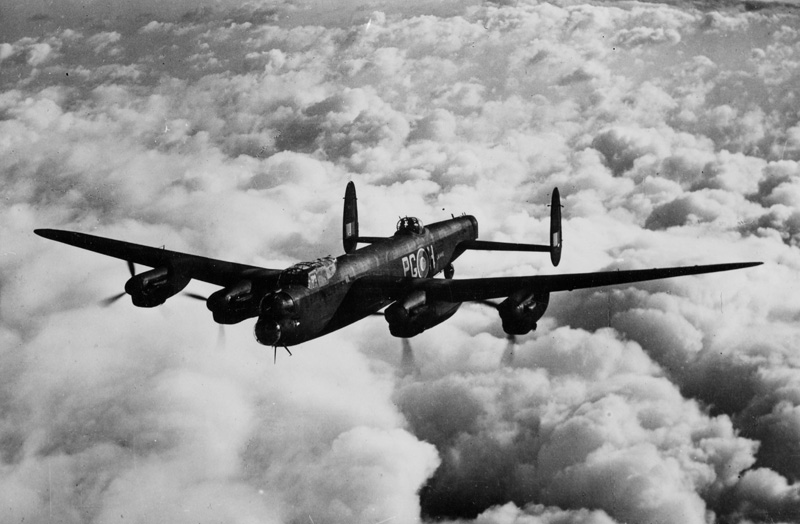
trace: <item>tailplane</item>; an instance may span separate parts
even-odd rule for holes
[[[558,189],[554,187],[551,203],[550,245],[512,243],[475,240],[465,240],[458,244],[460,248],[466,250],[484,250],[507,251],[538,252],[550,253],[551,261],[555,267],[560,263],[562,247],[561,208],[560,197]]]

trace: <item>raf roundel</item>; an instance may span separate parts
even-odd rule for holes
[[[429,269],[430,265],[427,251],[423,248],[420,248],[417,253],[417,269],[419,276],[423,278],[428,276]]]

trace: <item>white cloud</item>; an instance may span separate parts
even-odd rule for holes
[[[512,503],[508,503],[501,506],[495,506],[482,513],[476,518],[475,522],[481,524],[554,524],[558,523],[569,524],[612,524],[616,522],[608,516],[605,512],[598,510],[593,511],[584,509],[576,510],[563,510],[559,508],[533,504],[521,509]]]
[[[0,490],[14,501],[1,509],[3,521],[45,520],[51,506],[68,522],[103,522],[111,519],[252,522],[370,522],[433,519],[480,523],[786,521],[797,517],[798,439],[797,319],[800,306],[794,286],[800,240],[796,98],[797,14],[778,6],[762,11],[702,10],[694,5],[558,2],[535,4],[360,6],[209,3],[66,4],[33,21],[38,3],[13,4],[8,20],[23,21],[0,46],[0,170],[3,176],[0,318]],[[75,229],[269,267],[340,252],[340,192],[350,178],[358,184],[362,231],[373,236],[390,233],[397,215],[414,214],[429,222],[467,211],[480,218],[482,238],[538,243],[546,239],[549,192],[557,184],[564,200],[565,249],[562,269],[573,271],[762,259],[766,266],[730,274],[555,295],[536,335],[524,338],[501,368],[506,343],[494,311],[465,306],[454,319],[413,340],[419,375],[395,381],[400,351],[381,320],[367,321],[299,348],[273,367],[270,354],[252,341],[249,324],[229,328],[227,349],[214,351],[215,329],[202,306],[174,299],[159,311],[136,310],[123,302],[102,310],[93,302],[120,289],[127,274],[123,264],[32,237],[37,226]],[[469,253],[456,263],[458,277],[554,272],[545,258],[524,254]]]
[[[111,46],[116,43],[119,42],[122,36],[119,32],[113,31],[109,32],[101,32],[94,35],[87,39],[87,44],[93,47],[95,54],[99,54],[107,50]]]
[[[167,32],[175,28],[175,23],[168,23],[160,22],[153,20],[145,25],[138,30],[143,33],[162,32]]]
[[[737,489],[737,493],[740,502],[734,504],[738,513],[743,514],[752,513],[753,509],[764,514],[776,515],[776,517],[788,521],[795,519],[800,511],[800,495],[796,486],[789,486],[785,479],[769,469],[759,468],[745,472],[740,484]],[[748,509],[745,504],[754,506]]]

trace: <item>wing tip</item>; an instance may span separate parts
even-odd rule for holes
[[[59,231],[57,230],[45,228],[40,228],[33,231],[36,235],[44,238],[51,239],[55,239],[58,235]]]
[[[33,230],[33,232],[37,235],[44,238],[55,241],[84,248],[93,240],[97,239],[91,235],[71,231],[43,228]]]
[[[759,261],[755,261],[753,262],[746,262],[733,264],[731,265],[736,266],[735,269],[740,269],[758,266],[763,264],[765,262]]]
[[[89,235],[70,231],[46,228],[34,229],[35,234],[41,237],[52,240],[65,243],[72,243],[83,237],[87,237]]]

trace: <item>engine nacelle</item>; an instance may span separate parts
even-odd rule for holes
[[[275,317],[291,317],[297,315],[297,308],[295,302],[295,298],[289,293],[285,291],[278,291],[278,292],[265,296],[262,300],[260,308],[262,313],[268,313]]]
[[[498,306],[498,311],[501,317],[503,329],[507,334],[514,335],[522,335],[536,329],[538,320],[543,316],[547,308],[549,301],[549,293],[534,293],[523,291],[519,291],[510,296]]]
[[[255,326],[254,333],[258,342],[264,345],[292,344],[300,326],[300,313],[296,303],[302,298],[302,293],[293,288],[293,292],[282,290],[265,296],[262,300],[260,306],[260,314]]]
[[[290,338],[299,327],[300,323],[297,319],[287,318],[275,318],[268,314],[259,317],[254,328],[254,334],[257,341],[261,344],[270,346],[274,346],[285,340]]]
[[[442,302],[426,302],[425,293],[421,291],[410,294],[405,300],[395,302],[386,309],[384,314],[389,326],[390,332],[394,337],[410,338],[422,332],[443,322],[454,315],[462,303]]]
[[[253,283],[249,280],[243,280],[233,286],[219,290],[211,295],[207,301],[207,308],[213,313],[213,317],[216,322],[222,324],[234,324],[259,314],[259,303],[253,292]]]
[[[185,288],[192,279],[164,266],[131,277],[125,284],[125,290],[131,297],[134,305],[140,307],[154,307],[162,304],[169,298],[173,296]]]

